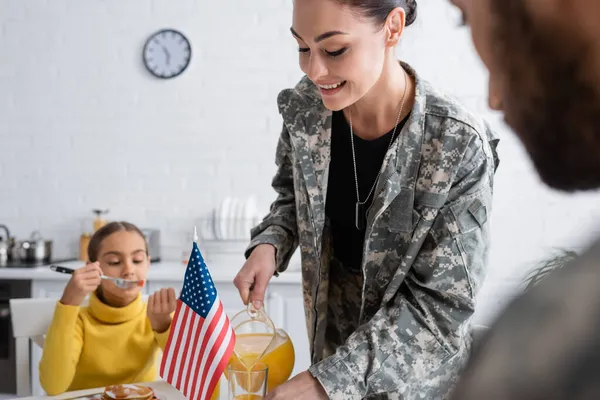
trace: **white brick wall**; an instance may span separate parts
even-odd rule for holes
[[[278,90],[294,84],[301,75],[297,62],[296,45],[288,30],[291,23],[291,0],[275,0],[218,2],[185,0],[122,1],[112,0],[0,0],[0,220],[22,238],[36,228],[55,240],[55,252],[60,256],[77,254],[79,235],[90,222],[91,208],[109,207],[111,219],[127,219],[141,225],[162,228],[165,255],[178,258],[193,220],[210,211],[223,196],[257,194],[264,210],[274,195],[269,186],[274,169],[274,151],[281,124],[275,102]],[[573,246],[583,244],[598,224],[597,195],[562,196],[542,187],[519,143],[486,107],[486,75],[468,40],[469,31],[458,27],[458,14],[442,0],[421,1],[418,22],[410,28],[397,54],[413,64],[426,78],[463,99],[465,103],[489,118],[502,136],[501,166],[497,174],[490,276],[482,294],[481,316],[485,319],[533,261],[543,256],[551,246]],[[170,81],[159,81],[148,75],[141,62],[141,49],[148,35],[165,26],[184,31],[193,46],[192,64],[182,76]]]

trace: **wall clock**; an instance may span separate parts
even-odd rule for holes
[[[163,29],[151,35],[145,44],[143,51],[143,60],[146,67],[151,74],[158,78],[167,79],[173,78],[183,73],[190,63],[191,57],[191,47],[189,41],[181,32],[171,29]]]

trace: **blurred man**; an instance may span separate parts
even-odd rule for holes
[[[462,10],[466,22],[470,25],[475,46],[490,73],[490,107],[504,111],[506,121],[522,141],[543,181],[553,188],[570,192],[600,188],[600,0],[451,0]],[[540,284],[511,303],[494,324],[489,333],[475,350],[472,358],[454,392],[453,400],[560,400],[600,399],[600,295],[600,240],[580,258],[563,270],[554,272]]]

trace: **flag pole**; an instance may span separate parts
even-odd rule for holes
[[[198,239],[197,230],[196,226],[194,226],[193,241],[193,242],[197,243]]]

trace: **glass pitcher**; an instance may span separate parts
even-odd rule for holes
[[[295,352],[291,339],[283,329],[277,329],[262,307],[257,310],[250,301],[247,308],[236,314],[230,321],[236,335],[236,342],[230,362],[251,370],[256,363],[266,364],[268,368],[268,384],[267,391],[270,391],[288,380],[293,370],[295,362]]]

